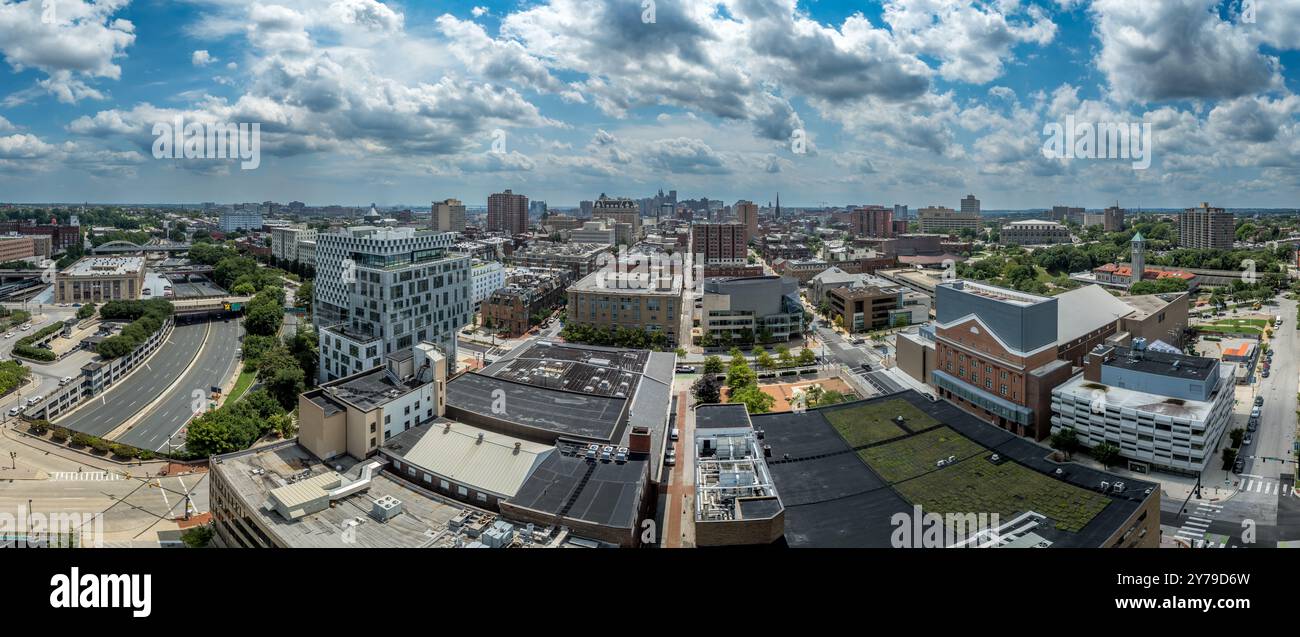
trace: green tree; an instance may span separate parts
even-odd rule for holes
[[[723,373],[725,368],[722,359],[718,356],[714,355],[706,357],[704,364],[704,374],[709,375],[714,375]]]
[[[1104,442],[1093,447],[1090,451],[1091,455],[1105,467],[1109,467],[1119,459],[1120,454],[1120,450],[1115,444]]]
[[[733,388],[728,399],[728,403],[741,403],[745,405],[749,413],[754,414],[768,413],[775,402],[774,397],[764,392],[757,385],[749,384],[737,389]]]
[[[692,385],[692,393],[698,403],[716,403],[721,402],[720,386],[714,375],[705,374],[695,381]]]
[[[1051,435],[1050,440],[1050,446],[1055,449],[1068,453],[1076,451],[1081,446],[1075,431],[1071,429],[1061,429]]]

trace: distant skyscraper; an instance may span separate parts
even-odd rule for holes
[[[909,218],[909,209],[908,205],[895,204],[893,207],[894,209],[894,216],[895,220],[903,220]]]
[[[457,199],[452,198],[439,202],[433,202],[431,212],[431,230],[446,232],[464,232],[466,223],[466,209],[463,203]]]
[[[588,200],[584,200],[580,202],[580,218],[590,219],[594,209],[594,201]]]
[[[1186,209],[1179,217],[1180,246],[1186,248],[1231,250],[1235,235],[1233,215],[1222,208],[1214,208],[1203,202],[1199,207]]]
[[[487,230],[492,231],[505,232],[512,235],[526,233],[529,227],[528,214],[528,197],[523,195],[517,195],[508,189],[501,193],[491,194],[488,199]]]
[[[973,194],[969,194],[961,200],[961,212],[965,215],[980,215],[980,202]]]
[[[780,219],[781,213],[780,201],[779,192],[776,195],[776,201],[775,205],[774,218],[778,220]]]

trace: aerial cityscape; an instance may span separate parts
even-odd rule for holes
[[[373,0],[5,0],[0,10],[0,309],[0,544],[81,549],[873,548],[1242,549],[1300,548],[1300,74],[1300,0],[749,1],[539,0],[524,2]]]

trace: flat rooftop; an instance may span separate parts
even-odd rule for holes
[[[1051,450],[976,419],[944,401],[935,402],[910,390],[801,413],[786,412],[752,416],[753,427],[764,432],[763,442],[772,448],[767,463],[785,510],[785,545],[815,547],[890,547],[894,513],[912,514],[913,503],[935,513],[997,512],[1004,523],[1027,519],[1015,528],[1018,535],[1030,530],[1059,547],[1099,547],[1150,497],[1159,497],[1154,484],[1115,476],[1071,463],[1056,463],[1046,459]],[[1103,480],[1127,482],[1125,492],[1101,494],[1096,489]],[[954,461],[938,468],[935,461],[953,457]]]
[[[529,477],[510,501],[512,505],[547,514],[575,519],[613,528],[629,529],[635,527],[644,490],[649,487],[645,479],[647,459],[633,458],[621,463],[617,462],[588,461],[581,453],[581,446],[561,444]]]
[[[446,400],[449,407],[495,419],[501,419],[520,425],[559,436],[571,436],[603,441],[611,440],[628,399],[582,393],[577,390],[561,390],[470,372],[457,377],[448,383]],[[501,414],[494,410],[494,405],[501,405]]]
[[[272,508],[270,492],[277,488],[332,473],[336,464],[342,466],[344,475],[354,476],[358,467],[346,456],[324,464],[295,442],[254,451],[223,456],[211,466],[249,507],[249,511],[285,545],[296,548],[414,548],[440,546],[439,538],[446,535],[448,523],[465,509],[412,489],[405,483],[382,472],[373,477],[368,489],[342,498],[320,511],[289,521]],[[370,516],[374,500],[385,496],[393,497],[402,502],[402,512],[387,522],[380,522]]]
[[[1194,421],[1204,421],[1210,416],[1214,406],[1213,401],[1202,401],[1191,399],[1176,398],[1124,388],[1087,380],[1081,374],[1051,390],[1055,393],[1072,396],[1076,400],[1083,399],[1089,402],[1096,400],[1098,390],[1104,392],[1105,406],[1121,409],[1130,409],[1141,412]],[[1236,371],[1229,369],[1231,364],[1225,364],[1225,368],[1221,373],[1222,379],[1232,379]],[[1226,391],[1233,391],[1230,386]]]
[[[67,276],[121,276],[140,273],[143,271],[145,261],[144,257],[88,257],[77,261],[63,270],[61,274]]]
[[[350,404],[365,412],[369,412],[409,393],[424,384],[414,379],[406,383],[393,380],[382,366],[323,385],[317,391],[333,400]],[[325,406],[312,395],[307,397],[318,405]]]
[[[1025,307],[1051,301],[1051,298],[1022,292],[1015,290],[976,282],[968,280],[959,280],[946,283],[941,283],[940,286],[978,296],[988,297],[1004,303]]]
[[[1104,362],[1105,366],[1194,381],[1205,381],[1220,363],[1212,358],[1172,354],[1146,349],[1140,352],[1140,357],[1132,356],[1133,350],[1128,347],[1116,346],[1113,351],[1113,355]]]
[[[1171,303],[1187,293],[1178,293],[1154,294],[1123,297],[1121,300],[1136,311],[1127,318],[1134,319],[1143,319],[1150,315],[1165,309]]]

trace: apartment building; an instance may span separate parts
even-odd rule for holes
[[[487,230],[491,232],[502,232],[512,235],[522,234],[528,231],[529,227],[528,210],[528,197],[524,195],[517,195],[508,189],[503,192],[491,194],[488,198],[487,221]]]
[[[461,233],[465,231],[466,223],[466,207],[459,199],[450,198],[445,200],[433,202],[431,208],[431,230],[441,232],[454,232]]]
[[[471,267],[473,306],[475,311],[479,311],[481,303],[496,290],[505,286],[506,275],[505,268],[500,262],[490,261],[473,260]]]
[[[473,297],[470,256],[449,251],[456,235],[403,228],[376,228],[363,225],[317,236],[316,268],[318,273],[314,290],[314,321],[320,333],[320,378],[322,382],[344,377],[381,365],[384,356],[410,348],[421,342],[432,342],[441,348],[448,360],[455,361],[455,332],[471,322]]]
[[[510,274],[505,285],[493,291],[481,305],[481,323],[495,332],[513,338],[524,335],[533,325],[532,318],[540,313],[550,311],[564,302],[567,295],[566,287],[571,280],[568,270],[519,269]]]
[[[1204,201],[1200,206],[1186,209],[1179,215],[1179,246],[1185,248],[1231,250],[1235,236],[1234,216],[1221,208],[1211,207]]]
[[[282,262],[294,263],[301,262],[301,256],[299,250],[299,243],[305,241],[314,241],[318,234],[316,229],[308,229],[303,223],[289,226],[275,227],[271,229],[272,249],[272,255],[277,261]]]
[[[567,243],[563,244],[546,241],[535,241],[522,250],[516,250],[507,260],[516,267],[568,270],[574,280],[580,279],[597,270],[600,256],[610,251],[611,245],[600,243]]]
[[[748,253],[746,237],[748,231],[745,225],[733,223],[700,223],[691,225],[691,254],[694,259],[701,260],[703,264],[743,264],[747,262]]]

